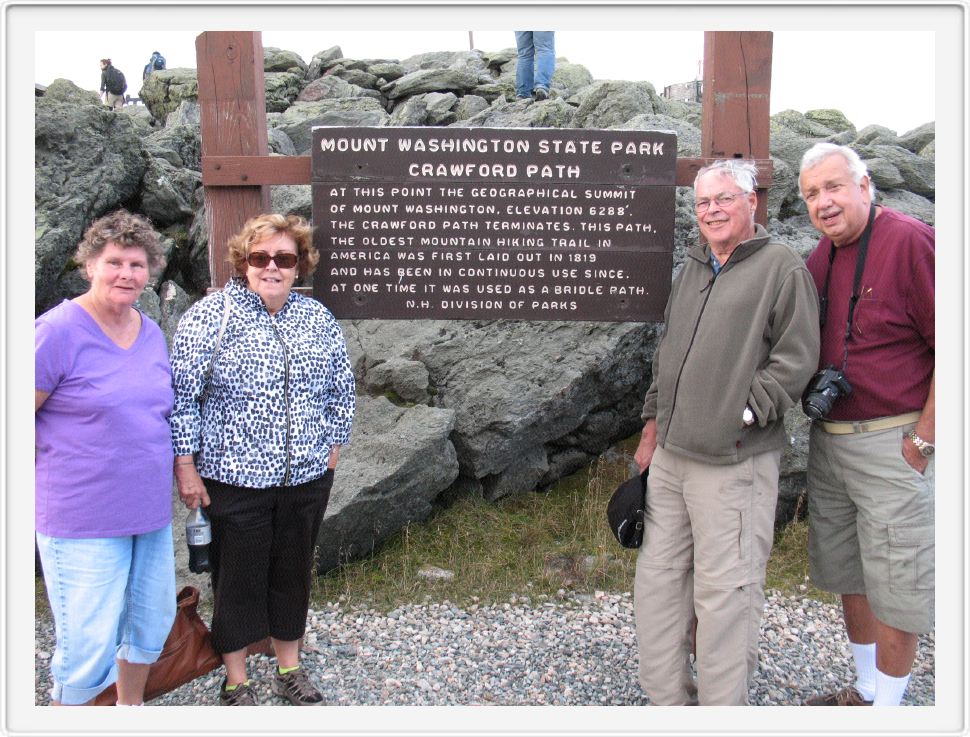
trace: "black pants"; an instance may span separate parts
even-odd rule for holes
[[[212,625],[212,644],[219,653],[233,652],[269,636],[282,641],[297,640],[304,635],[309,600],[315,544],[334,478],[333,470],[328,470],[322,477],[297,486],[256,489],[229,485],[208,479],[203,479],[212,504],[207,509],[213,530],[210,551],[214,605]]]

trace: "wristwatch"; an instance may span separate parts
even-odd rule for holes
[[[908,436],[919,452],[924,458],[929,458],[934,454],[935,450],[934,444],[927,442],[918,436],[915,431],[911,431]]]

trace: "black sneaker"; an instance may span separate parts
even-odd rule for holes
[[[226,691],[226,681],[224,678],[219,695],[219,704],[223,706],[252,706],[259,705],[254,691],[251,686],[251,682],[247,680],[245,683],[239,685],[234,689],[230,691]]]
[[[533,96],[536,101],[542,101],[548,99],[549,95],[548,91],[545,88],[538,87],[533,90]]]
[[[323,696],[310,680],[304,669],[300,667],[295,670],[281,675],[277,669],[272,686],[274,693],[290,701],[291,704],[299,706],[314,706],[323,704]]]

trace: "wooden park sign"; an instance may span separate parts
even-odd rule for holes
[[[516,176],[484,176],[475,167],[494,161],[505,152],[480,152],[460,159],[474,167],[462,175],[439,177],[434,167],[446,163],[445,151],[430,152],[435,156],[423,156],[420,163],[433,165],[429,174],[419,169],[414,179],[406,169],[395,172],[399,186],[429,187],[442,206],[485,206],[526,208],[532,195],[519,197],[516,190],[527,188],[582,192],[575,201],[549,194],[535,197],[535,204],[551,207],[555,204],[585,207],[610,206],[610,201],[585,195],[586,191],[635,193],[631,210],[611,215],[555,213],[570,224],[570,231],[544,231],[508,233],[506,238],[549,238],[549,242],[540,247],[509,246],[510,259],[517,253],[543,254],[542,269],[548,269],[547,284],[577,287],[577,294],[550,295],[570,301],[583,297],[582,307],[577,301],[577,310],[545,310],[545,319],[662,319],[648,302],[659,294],[651,280],[643,281],[644,274],[655,271],[669,281],[670,270],[654,269],[655,259],[667,258],[674,238],[669,224],[672,208],[663,197],[672,198],[670,182],[659,170],[650,169],[651,182],[634,174],[624,180],[622,167],[606,174],[586,160],[593,157],[578,147],[576,153],[563,153],[543,162],[551,168],[552,177],[545,178],[542,167],[531,175],[526,167],[540,163],[528,161],[529,153],[505,162],[516,165]],[[209,31],[199,35],[196,42],[202,141],[202,172],[209,239],[209,261],[212,288],[221,288],[228,279],[227,243],[247,219],[270,209],[269,187],[275,184],[327,184],[325,178],[311,177],[311,156],[271,157],[268,152],[262,43],[260,32]],[[698,170],[717,159],[740,158],[753,159],[759,171],[757,223],[767,222],[767,190],[774,174],[768,152],[772,34],[768,32],[705,32],[701,145],[701,156],[675,160],[674,186],[691,186]],[[657,133],[644,131],[592,131],[581,129],[516,129],[515,134],[536,147],[539,139],[569,141],[600,140],[608,146],[612,140],[656,140]],[[443,140],[500,136],[493,129],[413,128],[379,128],[380,134],[391,145],[405,135]],[[455,314],[466,307],[440,306],[440,292],[411,292],[409,288],[392,299],[404,299],[404,311],[410,319]],[[396,183],[378,171],[390,163],[374,156],[374,166],[365,173],[370,181],[360,187],[387,188],[384,195],[368,195],[371,204],[435,204],[417,196],[390,193]],[[645,294],[579,294],[579,287],[601,284],[628,286],[628,270],[637,269],[637,280]],[[574,216],[594,225],[639,223],[652,225],[656,233],[595,230],[572,230]],[[547,222],[541,218],[554,216],[520,210],[480,214],[506,222]],[[427,249],[427,254],[469,252],[462,244],[418,243],[407,244],[414,250]],[[355,304],[353,309],[391,310],[393,302],[373,297],[377,291],[359,292],[367,305]],[[319,246],[322,238],[350,238],[349,228],[340,228],[317,221]],[[435,273],[409,276],[418,291],[440,279],[454,279],[455,271],[448,277]],[[661,217],[638,209],[641,203],[654,197],[664,213]],[[354,186],[346,172],[330,177],[334,186]],[[352,247],[345,242],[347,252],[381,248],[380,243],[364,245],[355,241]],[[417,303],[428,301],[427,310],[406,307],[409,298]],[[596,255],[596,261],[566,260],[570,256]],[[585,270],[581,277],[557,273],[572,268]],[[335,305],[333,291],[319,295],[326,304]],[[333,195],[338,203],[350,204],[353,195]],[[354,160],[362,164],[361,151],[336,151],[330,152],[359,156]],[[463,290],[455,294],[470,302],[477,296]],[[510,315],[508,304],[502,305],[502,313],[488,313],[489,317]],[[323,258],[319,280],[326,279],[327,259]],[[485,196],[471,194],[472,187],[489,189]],[[517,265],[510,260],[507,265],[498,261],[493,268],[511,268]],[[580,167],[579,177],[571,177],[569,166]],[[628,156],[632,166],[648,157]],[[472,238],[474,234],[455,231],[449,235]],[[569,245],[568,240],[585,240],[590,245]],[[619,197],[611,205],[619,207],[629,204]],[[664,243],[659,245],[661,228],[667,228]],[[362,225],[355,238],[376,235],[363,232]],[[440,188],[463,191],[441,195]],[[420,213],[426,222],[437,213]],[[397,262],[389,279],[397,280]],[[433,308],[431,296],[439,297],[437,307]],[[532,294],[515,295],[516,302]],[[642,309],[644,317],[634,317],[634,312]],[[594,269],[604,269],[607,275],[595,274]],[[455,260],[452,267],[441,264],[442,268],[460,268]],[[664,153],[673,161],[673,149]],[[626,236],[638,236],[636,245]],[[562,256],[562,261],[552,261],[553,255]],[[542,309],[530,318],[540,319]],[[348,259],[343,268],[354,268]],[[622,281],[617,272],[621,267],[624,271]],[[561,242],[550,245],[554,236]],[[525,315],[516,303],[517,314]],[[399,196],[397,203],[388,198]],[[453,216],[463,213],[439,213]],[[609,247],[600,242],[610,240]],[[375,262],[367,268],[381,266]],[[522,268],[530,268],[524,260]]]
[[[671,132],[569,129],[318,127],[313,129],[312,184],[315,244],[321,256],[314,283],[314,294],[340,318],[594,320],[660,321],[669,292],[672,257],[675,188],[676,136]]]

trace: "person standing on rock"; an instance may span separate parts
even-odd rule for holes
[[[766,565],[772,545],[781,453],[787,442],[784,413],[796,403],[818,362],[819,336],[817,294],[809,272],[795,250],[775,240],[754,219],[757,202],[754,163],[727,159],[702,168],[694,181],[695,210],[705,245],[693,245],[672,286],[665,312],[665,332],[654,354],[652,379],[641,414],[645,424],[635,458],[641,470],[649,469],[644,539],[637,559],[634,592],[640,683],[653,705],[747,705],[750,680],[756,668]],[[696,681],[691,669],[692,638],[694,642]]]
[[[518,61],[516,68],[516,99],[525,99],[534,98],[537,102],[548,99],[555,66],[554,31],[515,31]]]
[[[236,275],[222,290],[195,303],[182,317],[173,340],[172,367],[176,398],[171,420],[176,480],[182,501],[191,509],[207,506],[211,523],[210,559],[213,593],[212,643],[222,655],[227,672],[218,696],[222,706],[256,705],[257,699],[247,674],[247,647],[269,636],[279,664],[271,687],[279,695],[300,707],[323,704],[323,696],[300,665],[300,641],[305,631],[316,540],[329,497],[341,446],[348,443],[355,409],[355,380],[340,325],[320,302],[291,290],[297,277],[312,274],[320,256],[312,245],[312,229],[302,217],[269,214],[251,218],[229,242],[229,257]]]
[[[141,705],[150,666],[159,657],[175,617],[175,573],[172,528],[172,452],[168,419],[174,402],[166,343],[159,327],[134,306],[153,272],[159,272],[165,263],[162,239],[145,218],[120,209],[95,221],[86,231],[75,256],[91,286],[84,294],[53,307],[35,320],[35,518],[36,540],[56,631],[56,647],[51,663],[53,705],[91,705],[100,693],[116,682],[118,705]]]
[[[100,59],[101,75],[100,91],[105,97],[105,102],[111,109],[120,109],[125,103],[125,93],[128,88],[123,73],[113,66],[110,58]]]
[[[823,235],[807,262],[823,300],[820,366],[840,371],[849,387],[828,403],[807,392],[805,400],[819,403],[811,430],[807,473],[810,575],[815,586],[841,595],[845,625],[856,668],[856,682],[832,693],[809,698],[807,705],[836,706],[899,705],[908,684],[920,633],[929,633],[934,625],[935,486],[934,481],[935,397],[935,229],[887,207],[874,205],[875,192],[864,164],[851,148],[822,142],[803,154],[798,185],[813,224]],[[823,376],[809,388],[819,392]]]

